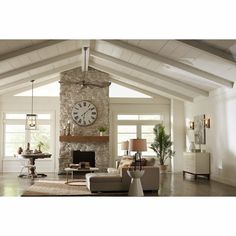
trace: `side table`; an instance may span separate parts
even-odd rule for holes
[[[206,152],[184,152],[183,158],[184,156],[183,163],[183,177],[185,177],[185,173],[188,173],[194,175],[194,177],[196,180],[198,175],[206,176],[209,180],[210,178],[210,153]]]
[[[143,190],[140,178],[143,176],[144,172],[144,170],[132,170],[134,171],[128,170],[127,172],[130,177],[131,177],[131,181],[129,190],[128,195],[131,196],[144,196]]]

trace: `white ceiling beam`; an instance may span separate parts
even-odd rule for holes
[[[95,57],[98,58],[115,63],[122,66],[136,71],[141,73],[155,78],[161,80],[165,82],[168,82],[175,85],[193,92],[197,94],[205,96],[209,96],[209,92],[207,91],[191,85],[184,83],[169,77],[146,69],[142,67],[124,61],[107,55],[102,53],[91,50],[90,49],[90,53],[91,57]]]
[[[123,82],[126,80],[130,82],[136,87],[137,85],[138,89],[140,86],[148,88],[149,90],[149,92],[151,92],[150,90],[156,90],[161,92],[165,94],[164,96],[171,97],[175,97],[175,98],[187,101],[193,102],[193,98],[182,94],[173,90],[168,89],[159,85],[154,84],[137,78],[138,77],[135,77],[119,71],[103,66],[99,65],[95,63],[91,62],[90,65],[95,68],[97,69],[113,75],[122,78],[120,79],[116,78],[122,82]],[[155,95],[160,95],[158,94],[157,94]]]
[[[75,68],[79,66],[79,64],[80,63],[76,62],[74,63],[73,63],[66,65],[50,70],[44,72],[31,76],[25,78],[0,86],[0,93],[6,89],[12,88],[13,91],[17,86],[18,86],[25,83],[29,83],[31,80],[35,80],[36,81],[44,77],[45,77],[57,74],[61,72]]]
[[[34,51],[48,47],[65,41],[67,40],[47,40],[41,43],[30,46],[14,51],[4,54],[0,55],[0,62],[1,62],[8,59],[23,55],[29,53],[33,52]]]
[[[125,49],[137,54],[144,56],[148,58],[156,61],[161,62],[179,69],[186,71],[190,73],[201,77],[205,79],[216,83],[226,87],[232,88],[234,84],[235,83],[219,76],[210,73],[196,68],[192,66],[183,63],[163,56],[155,53],[153,53],[144,49],[131,45],[118,40],[104,40],[104,41],[113,45],[113,46],[117,46],[123,49]]]
[[[90,52],[90,40],[83,40],[82,43],[82,71],[88,71],[89,62]],[[84,48],[86,47],[87,49],[85,50]],[[86,57],[85,55],[86,52]],[[85,60],[86,58],[86,62]]]
[[[46,66],[53,63],[67,59],[75,56],[79,56],[81,53],[81,49],[77,49],[79,50],[76,50],[66,53],[53,57],[37,62],[32,64],[15,69],[4,73],[0,74],[0,79],[5,79],[9,77],[15,76],[19,74],[27,72],[27,71],[35,69],[41,67]]]
[[[221,59],[227,60],[228,62],[236,64],[236,58],[232,54],[224,52],[224,51],[209,45],[205,43],[198,40],[177,40],[180,42],[186,45],[190,46],[195,49],[197,49],[217,57]]]

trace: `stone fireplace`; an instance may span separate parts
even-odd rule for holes
[[[99,136],[98,128],[102,126],[107,128],[105,135],[109,135],[109,87],[102,88],[94,86],[82,88],[82,86],[75,83],[83,80],[83,75],[81,67],[63,72],[60,76],[60,136],[64,135],[64,127],[66,127],[69,121],[71,126],[72,136],[78,136],[82,137],[83,141],[73,141],[65,139],[60,141],[59,174],[64,173],[64,168],[68,166],[69,163],[72,163],[72,152],[76,150],[85,151],[95,151],[95,157],[96,167],[101,168],[107,167],[109,163],[109,141],[96,141],[96,139],[89,139],[86,141],[86,136]],[[82,101],[83,100],[90,101],[96,106],[97,112],[97,116],[96,120],[92,125],[86,126],[80,126],[73,121],[71,114],[72,108],[75,103]],[[96,84],[109,81],[109,75],[105,73],[89,67],[87,74],[85,79]]]

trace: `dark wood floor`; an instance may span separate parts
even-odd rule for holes
[[[216,182],[211,180],[210,181],[204,178],[199,178],[196,180],[190,175],[186,174],[186,178],[184,180],[182,174],[178,173],[179,174],[164,173],[166,174],[161,174],[159,196],[236,196],[236,187],[234,187]],[[35,180],[18,178],[16,173],[0,173],[0,196],[20,196],[28,187],[34,183]],[[65,179],[65,176],[54,173],[48,173],[47,179],[54,180]],[[150,195],[155,197],[156,193],[147,193],[144,195],[150,196]]]

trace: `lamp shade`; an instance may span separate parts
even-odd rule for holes
[[[130,151],[136,151],[138,152],[147,151],[147,146],[146,139],[130,139],[129,143],[129,147]]]
[[[127,140],[128,141],[123,141],[121,144],[121,150],[128,150],[129,148],[129,141]]]

